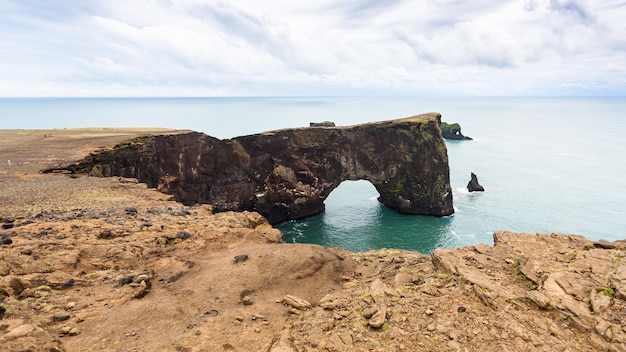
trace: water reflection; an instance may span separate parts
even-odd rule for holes
[[[384,206],[377,201],[378,193],[371,183],[367,181],[345,181],[332,192],[326,201],[326,212],[303,220],[289,221],[278,226],[282,233],[284,241],[290,243],[313,243],[331,247],[340,247],[355,251],[365,251],[370,249],[393,248],[412,250],[427,253],[439,247],[454,247],[458,238],[451,227],[455,217],[446,217],[442,218],[427,216],[402,215]]]

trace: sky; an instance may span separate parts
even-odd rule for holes
[[[265,0],[212,1],[204,0],[0,0],[0,97],[121,96],[597,96],[626,96],[626,1],[596,0]]]

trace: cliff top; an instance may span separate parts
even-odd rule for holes
[[[21,130],[0,130],[0,172],[7,174],[10,170],[14,173],[24,172],[35,173],[44,168],[62,163],[75,161],[85,156],[90,152],[117,144],[132,138],[145,135],[170,134],[178,134],[192,132],[188,130],[175,130],[163,128],[78,128],[73,129]]]
[[[376,121],[359,124],[343,126],[309,126],[305,127],[289,128],[274,130],[266,131],[257,134],[266,135],[271,135],[282,132],[293,130],[304,130],[313,128],[330,129],[348,129],[360,127],[360,126],[375,125],[382,127],[384,127],[396,124],[411,122],[418,123],[434,121],[440,121],[441,117],[441,114],[437,112],[429,112],[431,113],[426,113],[408,117],[381,121]]]

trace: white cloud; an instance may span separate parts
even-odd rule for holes
[[[578,0],[475,1],[435,0],[416,2],[405,0],[373,1],[329,1],[241,0],[236,2],[205,0],[66,1],[53,4],[31,0],[15,1],[0,2],[0,30],[5,34],[0,39],[0,95],[189,95],[446,94],[626,94],[626,24],[626,3],[622,1],[589,2]]]

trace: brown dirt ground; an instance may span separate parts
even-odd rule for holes
[[[97,149],[108,147],[137,135],[185,132],[159,129],[80,129],[76,130],[0,131],[0,237],[13,243],[0,245],[0,344],[2,351],[329,351],[554,351],[626,350],[626,301],[626,265],[621,263],[626,251],[623,243],[591,242],[577,235],[495,233],[496,246],[480,245],[453,250],[437,250],[431,255],[395,250],[385,250],[357,253],[311,245],[283,244],[278,233],[258,213],[212,213],[209,205],[186,207],[132,179],[79,177],[38,173],[42,169],[74,161]],[[297,297],[294,304],[286,295]]]

